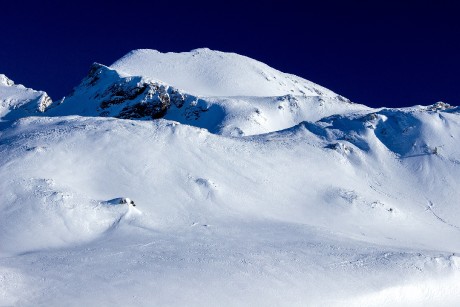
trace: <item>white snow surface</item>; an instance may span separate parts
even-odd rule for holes
[[[11,79],[0,73],[0,122],[7,120],[11,121],[25,116],[35,115],[39,112],[43,112],[52,102],[48,95],[42,91],[37,91],[27,88],[20,84],[15,84]]]
[[[279,96],[263,96],[198,97],[178,89],[161,81],[154,81],[144,76],[130,76],[123,72],[95,63],[87,76],[73,92],[58,103],[51,105],[44,115],[55,116],[71,115],[90,116],[105,116],[120,117],[125,109],[138,105],[147,105],[157,100],[159,95],[167,95],[171,100],[171,104],[163,118],[206,129],[213,133],[224,135],[236,136],[255,135],[289,128],[303,121],[316,121],[326,116],[369,110],[366,106],[352,103],[347,99],[338,95],[332,96],[329,91],[323,89],[319,94],[312,96],[290,94]],[[239,56],[234,59],[235,67],[241,60],[248,61],[245,57]],[[184,99],[180,103],[174,102],[174,97]],[[137,119],[152,120],[148,115]],[[219,55],[224,53],[212,52]],[[230,59],[235,55],[229,54]],[[261,65],[262,63],[250,60]],[[245,77],[250,78],[252,73]]]
[[[231,134],[231,122],[212,116],[219,124],[184,119],[179,108],[166,114],[166,119],[134,120],[99,116],[92,102],[98,102],[96,94],[106,97],[104,83],[112,84],[112,79],[103,78],[93,89],[84,80],[71,97],[36,117],[15,113],[19,120],[5,119],[0,131],[0,305],[27,306],[113,306],[458,306],[460,302],[460,209],[459,205],[460,151],[460,109],[443,104],[399,109],[373,109],[338,100],[298,95],[196,98],[203,102],[226,107],[227,120],[251,108],[260,109],[258,113],[280,112],[279,103],[287,110],[295,98],[298,105],[312,99],[299,118],[269,114],[270,124],[261,129],[250,120],[234,122],[245,134]],[[143,82],[143,76],[129,76],[110,69],[106,71],[119,84]],[[15,85],[0,85],[0,90]]]
[[[4,74],[0,74],[0,86],[10,86],[14,85],[14,81],[13,81],[10,79],[5,75]]]
[[[227,53],[204,48],[188,52],[176,53],[171,52],[163,53],[155,50],[145,49],[134,50],[112,64],[111,68],[136,76],[140,75],[169,84],[197,96],[281,96],[289,94],[294,95],[319,96],[335,97],[339,95],[327,89],[302,78],[281,72],[253,59],[234,53]]]

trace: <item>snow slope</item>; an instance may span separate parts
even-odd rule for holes
[[[37,117],[27,116],[0,126],[0,305],[47,306],[73,305],[210,306],[306,306],[457,306],[460,302],[460,219],[458,179],[460,175],[460,152],[457,139],[460,135],[460,109],[442,103],[401,109],[373,109],[319,96],[286,95],[278,96],[199,97],[143,76],[131,76],[97,64],[72,94]],[[149,117],[118,118],[124,108],[144,103],[151,106],[166,101],[166,93],[171,104],[160,119]],[[182,108],[194,102],[209,109],[198,114],[198,119],[184,117]],[[265,123],[246,118],[248,110],[267,118]],[[184,102],[183,107],[176,107],[173,96]],[[98,109],[105,100],[110,102],[104,110]],[[234,134],[235,127],[244,132]]]
[[[406,140],[442,141],[446,145],[443,154],[393,151],[380,141],[378,132],[396,119],[388,113],[379,113],[375,129],[367,128],[360,117],[343,118],[356,124],[341,128],[339,124],[302,124],[286,131],[248,138],[227,138],[193,127],[162,120],[152,122],[80,117],[26,118],[2,133],[1,142],[0,189],[6,192],[0,203],[2,255],[0,262],[5,282],[0,290],[6,303],[31,305],[40,304],[57,305],[65,300],[78,304],[205,305],[226,304],[230,305],[279,304],[285,305],[399,302],[405,304],[458,302],[460,298],[455,288],[448,285],[459,282],[459,240],[457,179],[460,174],[458,155],[452,135],[458,136],[460,131],[458,113],[420,111],[390,111],[410,124],[435,120],[418,136],[408,136]],[[124,196],[135,200],[137,207],[107,205],[107,200]],[[450,122],[449,129],[439,130],[440,114]],[[360,141],[350,138],[359,129],[367,130]],[[383,294],[397,291],[396,297]]]
[[[142,49],[132,51],[110,66],[112,68],[136,76],[141,75],[156,80],[165,82],[194,95],[201,96],[281,96],[288,95],[323,96],[331,98],[344,98],[327,89],[302,78],[281,72],[272,68],[265,64],[255,60],[238,54],[215,51],[205,48],[201,48],[189,52],[175,53],[162,53],[156,50]]]
[[[34,115],[39,112],[44,112],[45,110],[52,102],[49,96],[45,92],[32,90],[21,85],[16,85],[11,79],[0,73],[0,122],[6,120],[14,120],[21,117]]]
[[[302,79],[298,78],[299,82],[312,90],[307,94],[296,91],[284,91],[295,86],[286,82],[282,90],[267,90],[267,95],[272,94],[281,96],[258,96],[256,92],[245,91],[235,92],[251,96],[209,97],[195,96],[186,91],[178,89],[175,81],[169,84],[170,78],[158,81],[151,80],[152,70],[138,71],[139,75],[130,75],[125,72],[127,66],[115,69],[95,63],[80,84],[66,97],[49,108],[44,115],[53,116],[73,115],[114,117],[145,120],[163,118],[206,129],[213,133],[235,136],[254,135],[289,128],[303,121],[315,121],[330,115],[370,109],[362,105],[352,103],[347,99],[328,90]],[[202,49],[193,52],[170,55],[148,50],[137,51],[119,60],[127,65],[128,61],[133,67],[151,67],[144,63],[156,63],[149,55],[153,54],[160,57],[163,68],[181,64],[176,55],[188,63],[192,58],[194,65],[181,67],[188,69],[184,75],[192,78],[192,74],[209,74],[209,70],[214,69],[216,73],[223,76],[219,86],[232,87],[232,83],[239,78],[254,80],[252,84],[256,89],[277,88],[276,84],[266,82],[262,72],[262,68],[278,76],[278,79],[295,77],[288,76],[254,60],[237,55]],[[244,67],[253,68],[248,70],[232,71]],[[218,90],[211,82],[208,87]],[[130,63],[135,58],[139,63]],[[193,88],[190,92],[200,92]],[[191,84],[186,88],[191,88]]]

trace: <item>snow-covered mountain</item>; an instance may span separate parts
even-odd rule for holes
[[[76,305],[165,305],[169,306],[262,305],[306,306],[431,305],[454,306],[460,304],[460,218],[459,196],[460,154],[456,139],[460,137],[460,109],[443,103],[399,109],[374,109],[354,103],[308,81],[276,71],[262,63],[237,55],[203,49],[177,54],[137,49],[109,67],[97,63],[69,96],[41,110],[29,96],[10,105],[0,133],[0,305],[60,305],[64,302]],[[7,115],[30,103],[33,113],[17,113],[18,120]],[[1,79],[0,89],[15,87],[7,78]],[[2,102],[12,98],[0,90]],[[44,93],[20,88],[27,93]]]
[[[17,85],[10,79],[4,75],[0,73],[0,121],[5,120],[15,120],[22,117],[36,115],[36,113],[43,112],[52,102],[51,98],[43,91],[36,91],[25,87],[21,84]]]
[[[349,100],[307,80],[277,71],[260,62],[239,55],[201,49],[189,52],[164,54],[151,50],[138,50],[130,53],[109,67],[97,63],[92,66],[88,74],[74,91],[46,112],[51,116],[62,115],[107,116],[129,119],[142,119],[163,118],[206,129],[213,133],[236,136],[251,135],[266,133],[291,127],[303,121],[315,121],[329,115],[369,109],[363,105],[353,104]]]
[[[346,99],[325,88],[299,77],[281,72],[272,68],[265,64],[250,58],[233,53],[226,53],[203,48],[181,53],[162,53],[155,50],[143,49],[132,51],[110,66],[114,69],[134,76],[141,75],[156,80],[166,82],[197,96],[259,96],[263,97],[270,96],[298,95],[313,96],[320,96],[345,100]]]

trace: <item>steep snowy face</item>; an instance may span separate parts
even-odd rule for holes
[[[0,120],[14,120],[26,116],[36,115],[44,112],[45,110],[52,102],[51,98],[43,91],[36,91],[32,89],[24,87],[23,85],[16,85],[11,79],[0,73]]]
[[[346,99],[325,88],[299,77],[281,72],[253,59],[233,53],[225,53],[204,48],[182,53],[162,53],[155,50],[142,49],[133,51],[114,63],[111,67],[131,75],[140,75],[165,82],[192,94],[199,96],[278,96],[289,95],[320,96],[342,100]]]

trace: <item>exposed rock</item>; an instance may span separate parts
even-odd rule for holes
[[[119,197],[121,198],[117,198],[109,200],[102,203],[109,205],[125,205],[125,204],[129,206],[136,206],[133,200],[129,199],[131,198]]]
[[[43,93],[39,98],[37,103],[37,107],[38,111],[43,113],[52,103],[53,102],[51,98],[46,94],[48,93]]]
[[[98,63],[94,63],[89,70],[88,74],[69,96],[64,99],[57,107],[61,105],[79,104],[91,102],[86,108],[89,114],[107,117],[108,116],[116,117],[126,119],[133,119],[150,118],[154,119],[164,117],[168,111],[173,106],[179,109],[183,107],[186,101],[192,102],[197,100],[196,97],[186,94],[175,88],[138,76],[124,76],[118,72]],[[201,112],[201,108],[196,108],[191,104],[184,113],[190,113],[189,108],[193,109],[192,113]]]
[[[450,104],[446,103],[440,101],[432,105],[427,107],[427,110],[432,111],[436,111],[449,109],[454,108]]]

